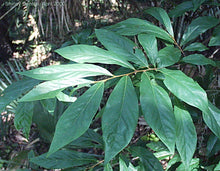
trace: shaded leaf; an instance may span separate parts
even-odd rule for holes
[[[19,103],[16,109],[16,111],[14,121],[15,126],[17,130],[21,129],[23,130],[23,134],[24,134],[26,138],[28,138],[30,130],[31,124],[32,124],[33,108],[33,103],[31,102],[26,102],[24,103]]]
[[[193,40],[197,37],[202,33],[206,32],[209,29],[215,26],[219,23],[219,20],[217,18],[210,16],[202,16],[204,17],[199,17],[192,21],[190,25],[187,28],[183,35],[181,42],[181,46],[184,45],[189,42]]]
[[[146,12],[154,17],[162,23],[166,28],[169,34],[174,37],[173,29],[171,23],[170,19],[168,15],[164,9],[157,7],[153,7],[145,11]]]
[[[160,50],[157,58],[157,63],[159,68],[170,66],[178,62],[181,56],[181,51],[179,49],[172,47],[168,47],[170,46],[166,47]]]
[[[208,46],[220,46],[220,25],[218,26],[214,29],[214,30],[213,34],[209,42]]]
[[[215,154],[219,152],[220,150],[220,139],[216,136],[213,134],[212,133],[209,137],[208,142],[207,140],[206,154],[209,158],[210,157]]]
[[[148,21],[143,20],[136,18],[132,18],[125,20],[114,25],[108,27],[105,29],[109,29],[116,32],[121,35],[131,36],[136,35],[142,33],[147,33],[155,36],[156,37],[160,38],[171,43],[173,43],[173,40],[166,31],[156,26],[150,22]]]
[[[118,55],[113,54],[109,51],[104,50],[95,46],[87,45],[72,45],[74,46],[70,46],[56,50],[56,52],[65,58],[79,63],[84,63],[86,62],[91,63],[95,63],[114,64],[119,65],[124,67],[134,69],[132,65],[124,59],[122,58]]]
[[[139,36],[138,34],[138,39],[139,41],[143,47],[148,57],[153,65],[155,66],[156,60],[158,55],[157,42],[157,38],[156,40],[155,36],[148,34],[140,34]]]
[[[186,1],[178,5],[173,9],[169,12],[169,16],[172,17],[177,17],[181,16],[187,11],[192,11],[194,7],[192,1]]]
[[[0,98],[0,113],[8,104],[14,100],[15,100],[20,97],[23,93],[25,93],[39,83],[41,81],[37,80],[28,78],[25,78],[21,80],[13,83],[6,88],[2,93],[1,91]]]
[[[163,171],[163,168],[158,159],[154,156],[152,152],[151,152],[145,148],[139,146],[135,146],[130,148],[130,152],[131,152],[133,156],[138,157],[139,157],[141,162],[142,162],[143,165],[145,170],[148,171],[148,170],[151,171],[155,170],[156,171]]]
[[[193,6],[194,7],[193,10],[196,11],[205,0],[192,0]]]
[[[201,43],[198,42],[194,42],[196,43],[193,43],[187,46],[184,50],[185,51],[204,51],[208,49],[206,46]]]
[[[47,153],[46,153],[34,158],[31,158],[30,161],[35,164],[48,169],[60,169],[74,167],[83,165],[91,163],[95,163],[97,160],[98,159],[94,158],[94,155],[80,152],[69,150],[60,150],[53,154],[48,157],[47,158]]]
[[[145,120],[154,131],[161,140],[168,148],[171,152],[174,152],[176,132],[175,127],[175,118],[170,98],[165,90],[149,79],[149,77],[147,73],[143,73],[141,77],[140,92],[140,100],[141,106]]]
[[[196,149],[197,141],[197,135],[195,127],[193,123],[193,121],[190,114],[189,113],[184,107],[181,103],[181,102],[176,99],[176,103],[174,108],[174,112],[176,120],[176,131],[177,129],[176,137],[177,135],[176,142],[176,146],[179,153],[181,157],[182,161],[185,165],[187,167],[189,166],[192,159],[194,153]]]
[[[206,111],[208,106],[208,102],[206,92],[200,87],[198,83],[197,83],[191,78],[185,75],[182,71],[178,70],[170,70],[164,68],[159,70],[165,75],[164,83],[169,90],[170,91],[177,97],[186,103],[193,106],[198,108],[203,111]]]
[[[102,121],[103,139],[105,143],[105,162],[107,163],[114,157],[124,148],[128,145],[134,133],[137,123],[139,113],[138,112],[138,101],[136,93],[131,81],[128,76],[123,76],[117,84],[110,96],[108,100],[102,117]]]
[[[129,39],[120,35],[109,30],[101,29],[96,29],[96,32],[95,30],[98,39],[105,47],[107,49],[110,51],[114,52],[115,54],[119,55],[128,61],[130,61],[140,65],[140,66],[147,67],[148,65],[148,63],[144,55],[142,56],[138,55],[140,56],[134,54],[134,50],[137,46],[136,44]]]
[[[65,79],[61,79],[49,81],[39,84],[23,97],[18,101],[33,101],[37,100],[53,98],[55,97],[62,91],[66,88],[72,86],[83,84],[88,84],[92,82],[93,81],[83,79],[67,78],[63,78]]]
[[[57,123],[54,137],[49,150],[48,155],[50,155],[79,137],[87,131],[93,118],[97,111],[101,101],[104,89],[104,85],[102,82],[94,85],[81,96],[72,104],[68,107],[60,118]]]
[[[212,60],[208,58],[207,58],[201,54],[193,54],[188,56],[187,56],[182,59],[181,61],[183,61],[183,62],[192,64],[197,65],[207,65],[209,64],[213,66],[216,66],[215,62]]]
[[[23,72],[19,72],[19,74],[27,76],[35,79],[44,80],[53,80],[60,79],[65,77],[70,78],[70,77],[73,78],[77,79],[82,78],[93,76],[104,75],[112,76],[112,74],[107,70],[103,68],[96,65],[90,64],[68,64],[64,65],[54,65],[43,67],[28,71]]]
[[[203,118],[206,124],[215,135],[220,139],[220,110],[210,102],[208,104],[208,108],[207,110],[203,110]]]

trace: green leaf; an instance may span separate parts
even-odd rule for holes
[[[73,97],[69,96],[66,94],[62,92],[59,92],[56,96],[59,101],[68,102],[75,102],[77,98],[78,97]]]
[[[187,56],[182,59],[181,61],[183,61],[183,62],[192,64],[197,65],[207,65],[209,64],[213,66],[216,66],[215,62],[208,58],[207,58],[201,54],[194,54]]]
[[[56,105],[56,99],[54,98],[50,99],[41,100],[40,102],[42,105],[48,112],[49,113],[52,115],[54,115],[54,113]]]
[[[43,67],[28,71],[23,72],[19,72],[19,74],[27,76],[35,79],[44,80],[54,80],[66,77],[69,78],[73,78],[77,79],[82,78],[93,76],[103,75],[112,76],[112,75],[110,72],[103,68],[96,65],[90,64],[68,64],[64,65],[55,65]]]
[[[95,46],[87,45],[72,45],[74,46],[70,46],[56,50],[56,52],[65,58],[79,63],[86,63],[84,62],[91,63],[95,63],[114,64],[119,65],[124,67],[134,69],[134,67],[128,62],[124,59],[122,58],[118,55],[116,55],[109,51],[104,50]]]
[[[57,96],[61,91],[68,87],[83,84],[88,84],[92,82],[93,81],[83,79],[67,78],[63,78],[65,79],[61,79],[49,81],[39,84],[23,97],[19,100],[20,102],[25,101],[33,101],[37,100],[53,98]]]
[[[141,106],[145,120],[154,131],[161,140],[168,148],[172,153],[174,152],[176,132],[175,127],[175,118],[170,98],[165,90],[152,81],[150,79],[147,73],[143,73],[141,77],[140,90],[140,100]]]
[[[119,158],[119,167],[120,171],[128,171],[128,167],[124,161],[122,160],[124,159]]]
[[[187,11],[192,11],[194,6],[193,5],[192,1],[186,1],[178,5],[173,9],[169,12],[169,16],[172,17],[177,17],[181,16]]]
[[[134,54],[134,50],[137,46],[136,44],[129,39],[120,35],[109,30],[101,29],[96,29],[95,31],[98,39],[105,47],[107,49],[110,51],[114,52],[115,54],[119,55],[128,61],[134,62],[134,63],[138,64],[143,67],[147,67],[148,65],[148,63],[144,55],[142,56],[138,55],[140,56]]]
[[[166,31],[152,24],[151,22],[143,20],[136,18],[132,18],[125,20],[114,25],[108,27],[105,29],[111,29],[109,30],[115,31],[119,34],[121,35],[132,36],[142,33],[147,33],[155,36],[156,37],[160,38],[171,43],[173,43],[173,40]]]
[[[114,157],[123,149],[128,145],[134,133],[136,126],[139,114],[138,109],[138,101],[136,93],[131,81],[128,76],[123,76],[117,84],[110,96],[106,104],[105,110],[102,117],[102,121],[103,139],[105,143],[105,162],[107,163]]]
[[[193,5],[194,9],[192,10],[196,11],[205,0],[192,0]]]
[[[206,111],[208,106],[208,102],[206,92],[200,87],[198,83],[197,83],[191,78],[185,75],[182,71],[178,70],[171,70],[163,68],[163,69],[158,70],[161,71],[165,76],[164,83],[169,90],[170,91],[177,97],[181,100],[188,104],[198,108],[203,111]]]
[[[184,164],[180,164],[178,168],[177,167],[176,171],[194,171],[195,169],[195,171],[199,170],[200,166],[200,161],[199,160],[201,159],[197,158],[193,158],[191,161],[190,165],[188,166],[190,167],[186,167]]]
[[[30,161],[35,164],[48,169],[61,169],[79,166],[91,163],[94,163],[98,160],[91,154],[89,154],[75,151],[69,150],[60,150],[53,154],[48,157],[47,153],[44,154],[34,158],[31,158]]]
[[[104,168],[104,171],[113,171],[113,170],[110,163],[107,163]]]
[[[157,61],[159,69],[160,68],[161,68],[165,67],[170,66],[178,62],[181,56],[181,51],[179,49],[172,47],[168,47],[170,46],[166,47],[160,50],[158,56]]]
[[[31,102],[27,102],[25,103],[19,103],[16,109],[15,117],[14,120],[14,124],[17,130],[22,129],[23,129],[23,134],[24,134],[26,138],[28,138],[30,130],[31,124],[32,124],[33,108],[33,103]]]
[[[206,156],[210,157],[216,154],[220,151],[220,139],[216,136],[213,134],[211,134],[208,139],[206,149]]]
[[[219,20],[217,18],[209,16],[202,16],[204,17],[199,17],[194,20],[193,20],[184,33],[181,42],[181,46],[184,45],[193,40],[197,37],[202,33],[206,32],[209,29],[216,26],[219,22]]]
[[[214,29],[214,30],[213,34],[209,42],[208,46],[220,46],[220,25],[218,26]]]
[[[156,60],[158,55],[157,42],[157,38],[156,40],[155,36],[147,34],[140,34],[139,36],[138,34],[138,39],[141,44],[143,47],[148,57],[153,65],[155,66]]]
[[[199,52],[204,51],[209,49],[204,45],[202,43],[196,42],[194,43],[193,43],[188,46],[183,50],[186,51],[201,51]]]
[[[197,135],[195,127],[193,123],[193,121],[190,114],[189,113],[181,103],[179,100],[176,100],[176,103],[174,108],[174,112],[176,120],[176,131],[177,129],[176,137],[177,135],[176,142],[176,146],[179,153],[181,157],[182,161],[185,165],[187,167],[189,166],[192,159],[194,153],[196,149],[197,139]]]
[[[13,83],[6,88],[2,93],[1,91],[0,98],[0,114],[8,104],[14,100],[15,100],[21,96],[22,94],[27,92],[41,81],[33,79],[27,78],[25,78],[21,80]]]
[[[68,107],[60,118],[57,123],[54,137],[49,150],[48,155],[50,155],[79,137],[87,131],[93,118],[97,111],[101,101],[104,89],[104,83],[101,82],[94,85],[81,96],[72,104]]]
[[[203,118],[205,122],[212,132],[220,139],[220,110],[216,107],[210,102],[208,104],[208,110],[204,110],[203,113]]]
[[[145,148],[138,146],[133,146],[135,147],[131,147],[130,150],[133,156],[138,157],[139,157],[141,162],[142,162],[143,165],[145,170],[148,171],[148,170],[151,171],[163,171],[163,168],[159,161],[152,153],[153,152],[151,152]]]
[[[220,162],[219,162],[214,169],[214,171],[219,171],[220,169]]]
[[[147,13],[151,15],[156,18],[156,19],[160,21],[160,23],[164,25],[170,35],[174,37],[173,29],[171,23],[170,19],[168,15],[164,9],[157,7],[153,7],[145,11]]]

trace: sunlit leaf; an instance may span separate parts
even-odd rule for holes
[[[50,155],[79,137],[87,131],[93,118],[97,111],[101,101],[104,89],[104,83],[97,83],[88,90],[73,103],[68,107],[60,118],[57,123],[54,137],[49,150],[48,155]]]
[[[110,96],[107,102],[102,118],[102,123],[103,139],[105,143],[105,162],[107,163],[114,157],[124,148],[128,145],[134,133],[136,127],[139,114],[138,111],[138,101],[135,90],[129,77],[124,75],[117,84]]]

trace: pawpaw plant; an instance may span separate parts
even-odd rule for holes
[[[29,77],[34,81],[27,88],[32,84],[32,89],[19,100],[23,108],[19,105],[19,111],[15,117],[15,123],[19,129],[22,125],[28,135],[31,122],[25,124],[20,115],[28,115],[29,121],[31,121],[30,103],[40,100],[54,98],[65,101],[72,102],[58,119],[52,141],[48,152],[44,154],[31,159],[33,163],[46,168],[77,168],[82,170],[91,169],[102,163],[105,170],[112,170],[111,161],[123,153],[129,153],[139,161],[139,168],[145,170],[164,170],[158,159],[146,146],[130,144],[140,116],[143,115],[146,122],[155,133],[148,138],[155,139],[156,143],[160,143],[170,156],[178,156],[183,168],[188,169],[198,160],[193,158],[197,145],[197,134],[189,108],[190,106],[201,111],[204,122],[216,137],[220,138],[220,110],[209,101],[206,91],[195,81],[180,69],[187,64],[194,65],[210,65],[217,68],[216,62],[196,52],[208,49],[204,45],[195,41],[198,36],[219,24],[219,19],[211,16],[198,17],[187,26],[179,43],[177,43],[169,16],[163,9],[154,7],[146,11],[160,22],[164,29],[157,26],[148,21],[136,18],[131,18],[114,25],[95,30],[95,35],[102,46],[78,44],[55,50],[58,54],[75,63],[43,67],[19,73],[24,76]],[[97,146],[104,149],[104,156],[70,150],[71,144],[80,146],[83,139],[95,141]],[[89,128],[98,112],[101,119],[102,136]],[[65,89],[73,86],[74,90],[84,87],[85,92],[75,99],[65,93]],[[135,169],[131,162],[125,160],[123,156],[119,158],[120,169]],[[112,91],[103,105],[103,93],[110,86]],[[108,71],[111,66],[117,66],[117,73]],[[3,93],[0,100],[7,98],[7,92]],[[210,45],[214,44],[214,37],[210,40]],[[1,107],[7,104],[1,101]],[[194,52],[187,56],[187,52]],[[40,83],[34,80],[41,80]]]

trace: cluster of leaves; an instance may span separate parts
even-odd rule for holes
[[[153,153],[140,143],[129,145],[131,141],[138,122],[138,118],[142,116],[155,133],[160,141],[152,144],[148,144],[149,148],[157,152],[159,147],[167,152],[166,156],[173,156],[169,163],[168,167],[175,167],[179,170],[191,170],[199,165],[199,158],[193,158],[197,145],[197,135],[190,108],[199,110],[205,123],[214,134],[210,143],[219,144],[220,132],[220,110],[209,101],[206,91],[196,82],[179,69],[186,64],[193,65],[210,65],[214,68],[219,67],[219,63],[195,52],[207,49],[204,45],[195,41],[198,36],[212,28],[216,27],[208,46],[219,45],[219,20],[212,16],[198,17],[189,24],[182,37],[179,45],[175,39],[173,28],[168,14],[161,8],[154,7],[145,11],[155,18],[163,25],[165,30],[148,21],[132,18],[102,29],[96,29],[95,34],[98,40],[105,48],[100,48],[93,45],[71,45],[55,51],[62,56],[74,62],[70,64],[49,66],[19,73],[26,78],[10,86],[0,96],[0,112],[4,109],[6,105],[28,91],[20,100],[15,117],[15,125],[18,129],[23,128],[24,135],[28,136],[33,116],[37,117],[36,113],[43,117],[48,117],[54,121],[51,132],[55,131],[53,137],[47,138],[52,141],[48,152],[39,156],[30,159],[31,162],[42,167],[51,169],[55,168],[83,170],[88,169],[97,169],[112,170],[112,166],[117,165],[118,155],[120,170],[164,170],[159,160],[163,159],[161,155]],[[105,156],[80,152],[72,149],[93,147],[104,150]],[[89,128],[95,116],[101,118],[101,128],[102,136]],[[110,87],[114,87],[107,101],[102,105],[103,92]],[[107,70],[103,64],[120,66],[114,74]],[[71,95],[84,86],[88,88],[82,95],[77,98]],[[177,6],[170,15],[177,18],[181,6]],[[60,108],[60,102],[72,102]],[[212,168],[218,169],[219,164],[214,161]],[[136,159],[129,162],[129,153]],[[194,52],[187,56],[183,56],[187,51]],[[69,87],[73,87],[71,92],[66,91]],[[160,50],[159,44],[163,45]],[[183,163],[176,165],[179,161]],[[44,135],[48,135],[45,130]]]

